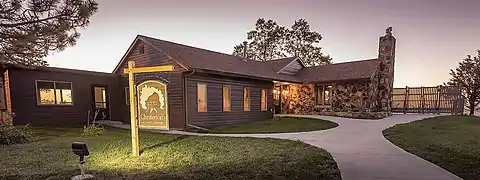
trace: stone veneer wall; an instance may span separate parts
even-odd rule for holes
[[[288,85],[282,85],[282,90],[289,92],[286,94],[282,94],[282,113],[291,114],[312,114],[315,101],[314,89],[314,85],[310,84],[290,84]]]
[[[370,105],[369,81],[362,81],[364,82],[358,81],[360,82],[340,83],[334,84],[333,88],[332,101],[332,110],[338,112],[346,112],[350,111],[354,112],[367,111]]]
[[[364,111],[369,108],[369,81],[364,81],[362,82],[339,83],[333,84],[332,95],[332,107],[324,108],[315,108],[315,84],[296,84],[282,85],[282,90],[289,92],[286,94],[282,94],[282,113],[301,114],[314,114],[314,111],[318,112],[327,111],[342,111],[344,112],[351,111],[355,112]]]

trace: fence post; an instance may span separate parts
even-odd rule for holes
[[[408,93],[409,89],[408,91],[408,86],[406,86],[405,91],[404,98],[405,96],[404,101],[404,108],[403,113],[406,114],[406,112],[408,104]]]
[[[425,101],[424,96],[424,88],[422,85],[420,88],[421,92],[421,96],[420,101],[421,102],[422,114],[424,114],[425,107],[424,106]]]
[[[437,114],[440,114],[440,110],[439,105],[440,107],[441,92],[441,87],[442,87],[440,84],[438,87],[437,85],[437,89],[436,102],[436,108]]]

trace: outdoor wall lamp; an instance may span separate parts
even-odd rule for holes
[[[285,94],[288,94],[288,90],[286,90],[282,92]]]
[[[90,179],[94,178],[94,176],[89,174],[85,174],[84,158],[85,156],[89,156],[89,153],[88,148],[86,144],[82,142],[73,142],[71,146],[73,153],[79,156],[80,160],[80,164],[79,165],[81,174],[76,176],[72,177],[72,180],[77,180]]]

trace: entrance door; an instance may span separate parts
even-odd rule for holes
[[[92,119],[95,120],[110,120],[108,96],[108,87],[104,85],[93,85],[92,88],[93,99],[92,106],[93,111],[91,113]]]
[[[281,112],[281,86],[277,85],[279,86],[275,86],[273,95],[274,97],[274,102],[275,110],[274,108],[275,114],[280,114]]]

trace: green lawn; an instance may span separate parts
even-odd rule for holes
[[[78,157],[71,152],[70,146],[73,141],[86,141],[92,156],[86,157],[87,173],[95,174],[100,179],[203,179],[208,180],[221,179],[341,179],[338,167],[329,153],[324,150],[300,142],[272,139],[236,138],[170,135],[141,132],[140,136],[141,152],[141,157],[137,159],[131,156],[130,131],[111,128],[103,135],[95,138],[84,138],[80,136],[80,129],[40,128],[35,128],[35,139],[32,143],[7,146],[0,146],[0,179],[68,179],[73,175],[80,173],[77,169]]]
[[[443,116],[436,117],[401,125],[397,125],[383,131],[384,136],[390,141],[400,147],[412,153],[444,168],[464,179],[480,179],[480,117],[458,116]]]
[[[229,126],[218,129],[212,130],[211,133],[272,133],[295,132],[303,132],[310,131],[323,130],[333,128],[339,125],[335,123],[330,121],[309,118],[289,117],[274,117],[273,119],[260,121],[251,122],[242,124]]]

